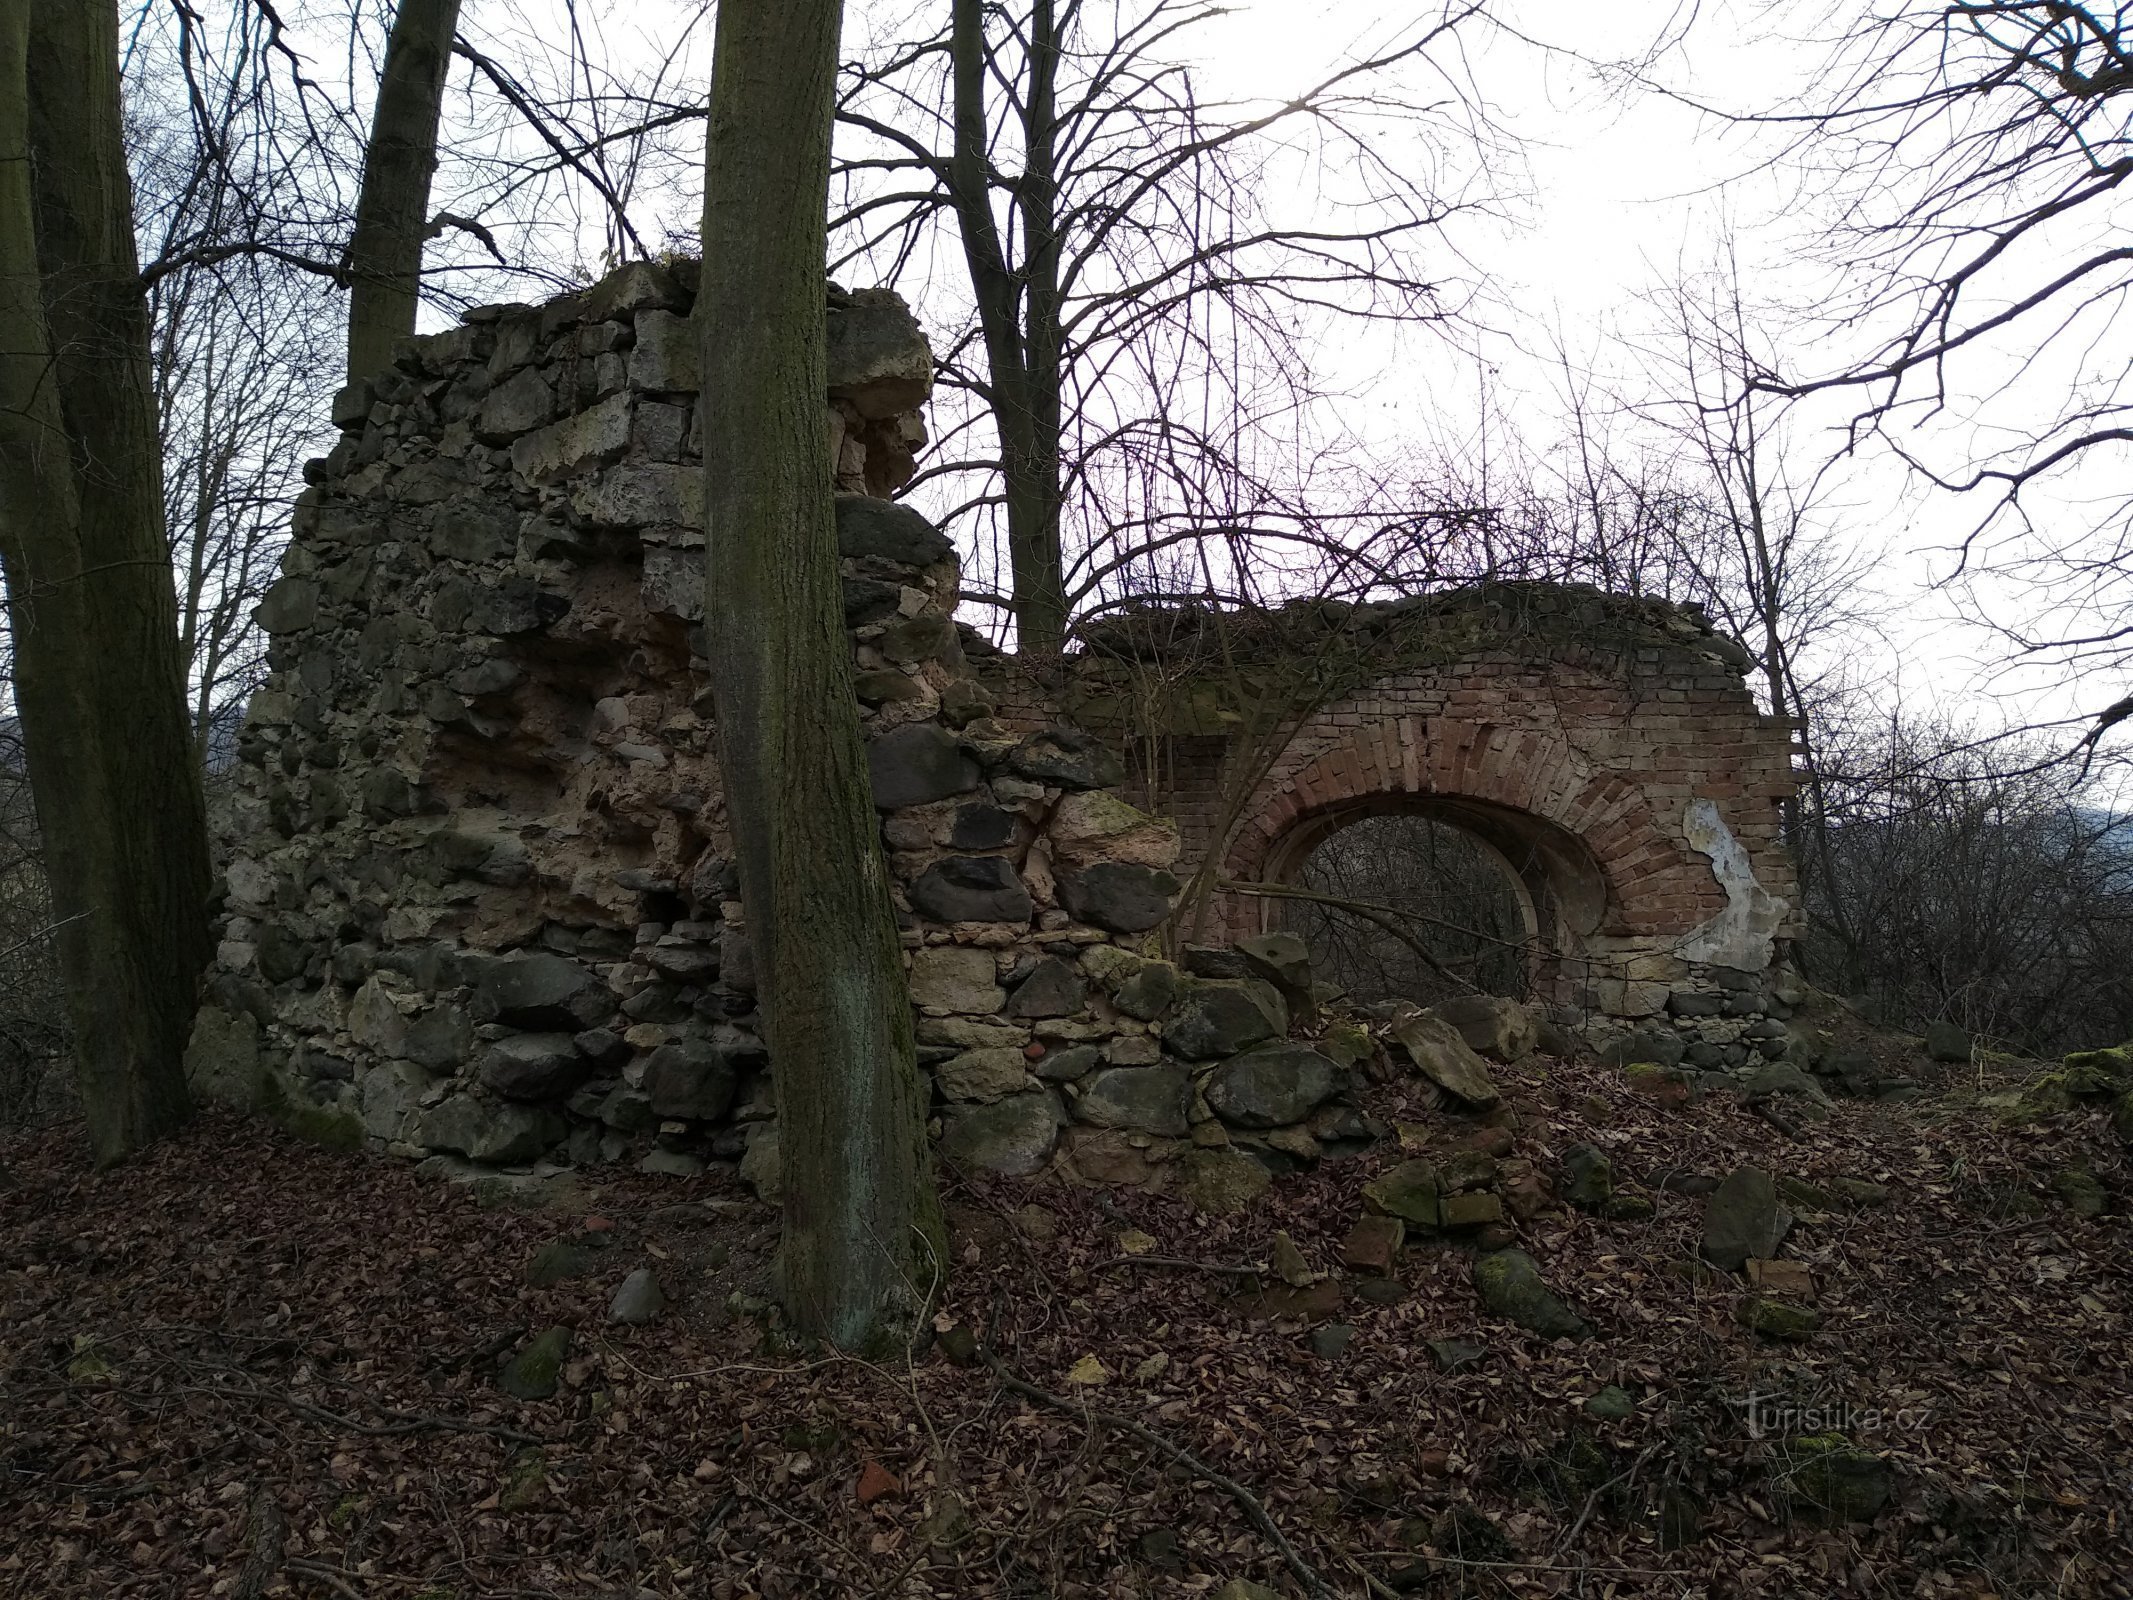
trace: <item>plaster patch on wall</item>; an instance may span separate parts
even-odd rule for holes
[[[1689,803],[1684,819],[1684,832],[1690,846],[1710,859],[1713,876],[1728,897],[1725,909],[1681,939],[1676,952],[1685,959],[1753,971],[1765,970],[1773,959],[1773,937],[1789,909],[1786,901],[1767,892],[1754,876],[1748,853],[1725,824],[1714,800],[1696,799]]]

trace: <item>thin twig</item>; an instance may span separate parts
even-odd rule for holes
[[[1261,1265],[1230,1265],[1178,1258],[1149,1255],[1137,1256],[1122,1255],[1097,1264],[1097,1270],[1133,1266],[1195,1271],[1222,1276],[1255,1279],[1269,1275],[1269,1269]]]
[[[1278,1528],[1258,1497],[1240,1483],[1224,1475],[1190,1451],[1171,1442],[1143,1424],[1123,1416],[1090,1408],[1035,1386],[1013,1374],[993,1351],[981,1348],[980,1355],[1003,1388],[1056,1411],[1129,1434],[1173,1463],[1181,1466],[1230,1497],[1275,1550],[1310,1595],[1329,1600],[1333,1592]]]
[[[1661,1578],[1680,1583],[1685,1581],[1685,1574],[1658,1569],[1580,1562],[1569,1564],[1537,1561],[1491,1560],[1422,1553],[1411,1550],[1380,1550],[1360,1552],[1363,1556],[1380,1559],[1403,1559],[1472,1569]]]
[[[1382,1600],[1398,1600],[1398,1592],[1372,1574],[1352,1556],[1344,1554],[1342,1560],[1360,1578],[1369,1594]]]
[[[1657,1443],[1646,1447],[1624,1471],[1595,1488],[1587,1497],[1580,1513],[1558,1544],[1556,1554],[1561,1555],[1572,1546],[1597,1507],[1601,1496],[1616,1485],[1634,1476],[1660,1447]]]
[[[1802,1126],[1782,1113],[1765,1101],[1754,1101],[1749,1104],[1749,1109],[1788,1137],[1797,1140],[1803,1137],[1804,1130]]]
[[[319,1580],[349,1600],[366,1600],[361,1592],[349,1582],[347,1576],[339,1569],[319,1563],[298,1559],[291,1559],[285,1563],[287,1571]]]
[[[1410,915],[1395,909],[1290,886],[1223,880],[1216,886],[1224,891],[1280,899],[1292,899],[1350,913],[1368,921],[1396,939],[1441,978],[1478,993],[1478,986],[1450,969],[1447,964],[1401,924],[1401,919]],[[1413,920],[1435,920],[1417,917]]]
[[[446,1416],[400,1412],[382,1407],[378,1408],[393,1421],[382,1424],[365,1423],[312,1405],[276,1391],[250,1386],[183,1385],[176,1391],[225,1398],[247,1398],[274,1402],[303,1416],[364,1437],[397,1437],[424,1432],[445,1431],[487,1435],[528,1446],[540,1446],[550,1442],[534,1435],[495,1424],[484,1424]]]
[[[438,1367],[447,1371],[473,1366],[485,1365],[516,1346],[528,1331],[524,1324],[513,1324],[482,1344],[441,1358],[437,1363]]]

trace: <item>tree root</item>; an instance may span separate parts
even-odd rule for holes
[[[282,1570],[287,1529],[285,1520],[269,1485],[254,1492],[248,1511],[252,1549],[239,1572],[233,1594],[236,1600],[258,1600]]]

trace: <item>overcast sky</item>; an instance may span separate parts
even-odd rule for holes
[[[1766,164],[1776,145],[1656,94],[1613,92],[1587,63],[1643,55],[1662,37],[1676,41],[1659,73],[1705,102],[1747,111],[1771,107],[1821,67],[1821,47],[1773,33],[1770,7],[1709,0],[1684,34],[1679,0],[1538,0],[1506,10],[1520,30],[1553,50],[1479,33],[1467,60],[1492,116],[1517,139],[1521,160],[1505,176],[1525,192],[1504,225],[1462,227],[1454,235],[1490,291],[1474,312],[1483,331],[1474,342],[1505,391],[1523,397],[1536,434],[1546,435],[1560,377],[1548,354],[1556,338],[1605,377],[1634,368],[1633,342],[1652,325],[1645,297],[1709,263],[1722,235],[1734,237],[1750,292],[1784,304],[1815,306],[1829,291],[1828,275],[1807,260],[1819,198],[1791,170]],[[2062,668],[2010,671],[2002,643],[1965,618],[2008,614],[2029,600],[1987,580],[1963,602],[1935,586],[1982,507],[1919,488],[1885,451],[1871,451],[1837,469],[1845,537],[1887,546],[1878,574],[1887,662],[1877,663],[1907,705],[1935,705],[1994,724],[2092,713],[2127,689],[2072,681]],[[1297,26],[1298,7],[1261,0],[1217,24],[1226,39],[1205,58],[1206,73],[1241,96],[1281,98],[1359,42],[1383,38],[1393,10],[1374,0],[1335,0],[1310,7],[1311,26]],[[1459,363],[1409,354],[1371,385],[1385,410],[1376,428],[1421,433],[1468,404],[1471,372]],[[2021,416],[2025,383],[2045,406],[2060,403],[2064,373],[2009,374],[2004,391],[1958,396],[1932,430],[1938,441],[1992,437],[1982,420]],[[1808,410],[1801,452],[1817,461],[1835,451],[1848,403]],[[2078,506],[2087,494],[2117,489],[2077,477],[2037,497],[2042,514]],[[1805,339],[1790,352],[1802,370],[1834,365],[1841,351]],[[1344,359],[1368,365],[1375,342],[1364,338]]]
[[[1561,377],[1549,353],[1559,343],[1607,383],[1626,381],[1653,317],[1642,297],[1709,263],[1722,230],[1732,231],[1751,294],[1810,306],[1828,295],[1828,280],[1804,258],[1819,196],[1794,190],[1789,172],[1757,169],[1770,147],[1659,95],[1611,93],[1587,63],[1641,55],[1679,22],[1678,0],[1504,0],[1504,15],[1547,50],[1468,25],[1454,62],[1517,147],[1492,176],[1506,202],[1501,221],[1471,217],[1446,229],[1446,267],[1482,291],[1458,337],[1391,340],[1375,328],[1339,334],[1319,362],[1354,399],[1346,421],[1392,454],[1461,432],[1473,414],[1477,369],[1484,368],[1531,441],[1545,445],[1556,425]],[[1973,512],[1944,495],[1922,495],[1884,452],[1841,468],[1836,495],[1845,541],[1887,551],[1876,574],[1883,640],[1851,653],[1862,676],[1884,677],[1910,706],[1933,704],[1993,722],[2033,720],[2097,708],[2098,688],[2007,673],[2000,644],[1961,619],[1955,598],[1934,588]],[[1183,35],[1209,97],[1282,100],[1313,84],[1346,55],[1412,26],[1415,9],[1374,0],[1242,0],[1226,18]],[[1749,110],[1773,104],[1819,64],[1815,47],[1770,36],[1761,0],[1708,0],[1661,70],[1669,81],[1711,102]],[[695,0],[643,0],[638,5],[585,5],[619,57],[668,47]],[[469,0],[465,23],[525,42],[555,0]],[[849,0],[847,40],[874,24],[945,8],[908,0]],[[1801,453],[1818,461],[1831,447],[1815,428],[1843,420],[1833,405],[1807,417]],[[1935,428],[1944,441],[1973,426],[1976,396],[1960,396]],[[708,24],[684,51],[692,78],[709,65]],[[1989,588],[1969,608],[2003,616],[2022,602]],[[1801,339],[1796,366],[1825,368],[1838,354]],[[675,192],[663,207],[685,217],[695,198]],[[2020,410],[2019,387],[1993,402]],[[2083,492],[2078,480],[2061,491],[2069,504]]]

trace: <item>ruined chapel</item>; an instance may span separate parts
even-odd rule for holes
[[[1347,1091],[1356,1052],[1310,1021],[1317,997],[1275,940],[1280,903],[1219,885],[1281,882],[1318,840],[1360,816],[1412,811],[1464,829],[1508,864],[1529,924],[1536,1010],[1598,1045],[1665,1040],[1670,1058],[1725,1072],[1777,1055],[1798,897],[1777,825],[1790,784],[1787,728],[1755,709],[1740,650],[1690,609],[1565,587],[1515,585],[1299,614],[1245,651],[1197,652],[1188,626],[1113,630],[1041,683],[957,622],[959,567],[950,541],[895,495],[923,445],[932,353],[894,294],[830,290],[829,393],[838,533],[854,680],[945,1158],[980,1169],[1223,1190],[1375,1137]],[[338,396],[339,445],[311,467],[281,575],[259,609],[272,671],[250,706],[220,833],[219,943],[189,1061],[198,1087],[326,1138],[478,1171],[623,1162],[680,1174],[731,1161],[763,1189],[777,1182],[771,1063],[755,1030],[756,981],[727,845],[704,662],[693,263],[636,263],[548,305],[481,308]],[[1299,659],[1337,659],[1293,705],[1271,692]],[[1210,890],[1185,926],[1180,897],[1196,881]]]

